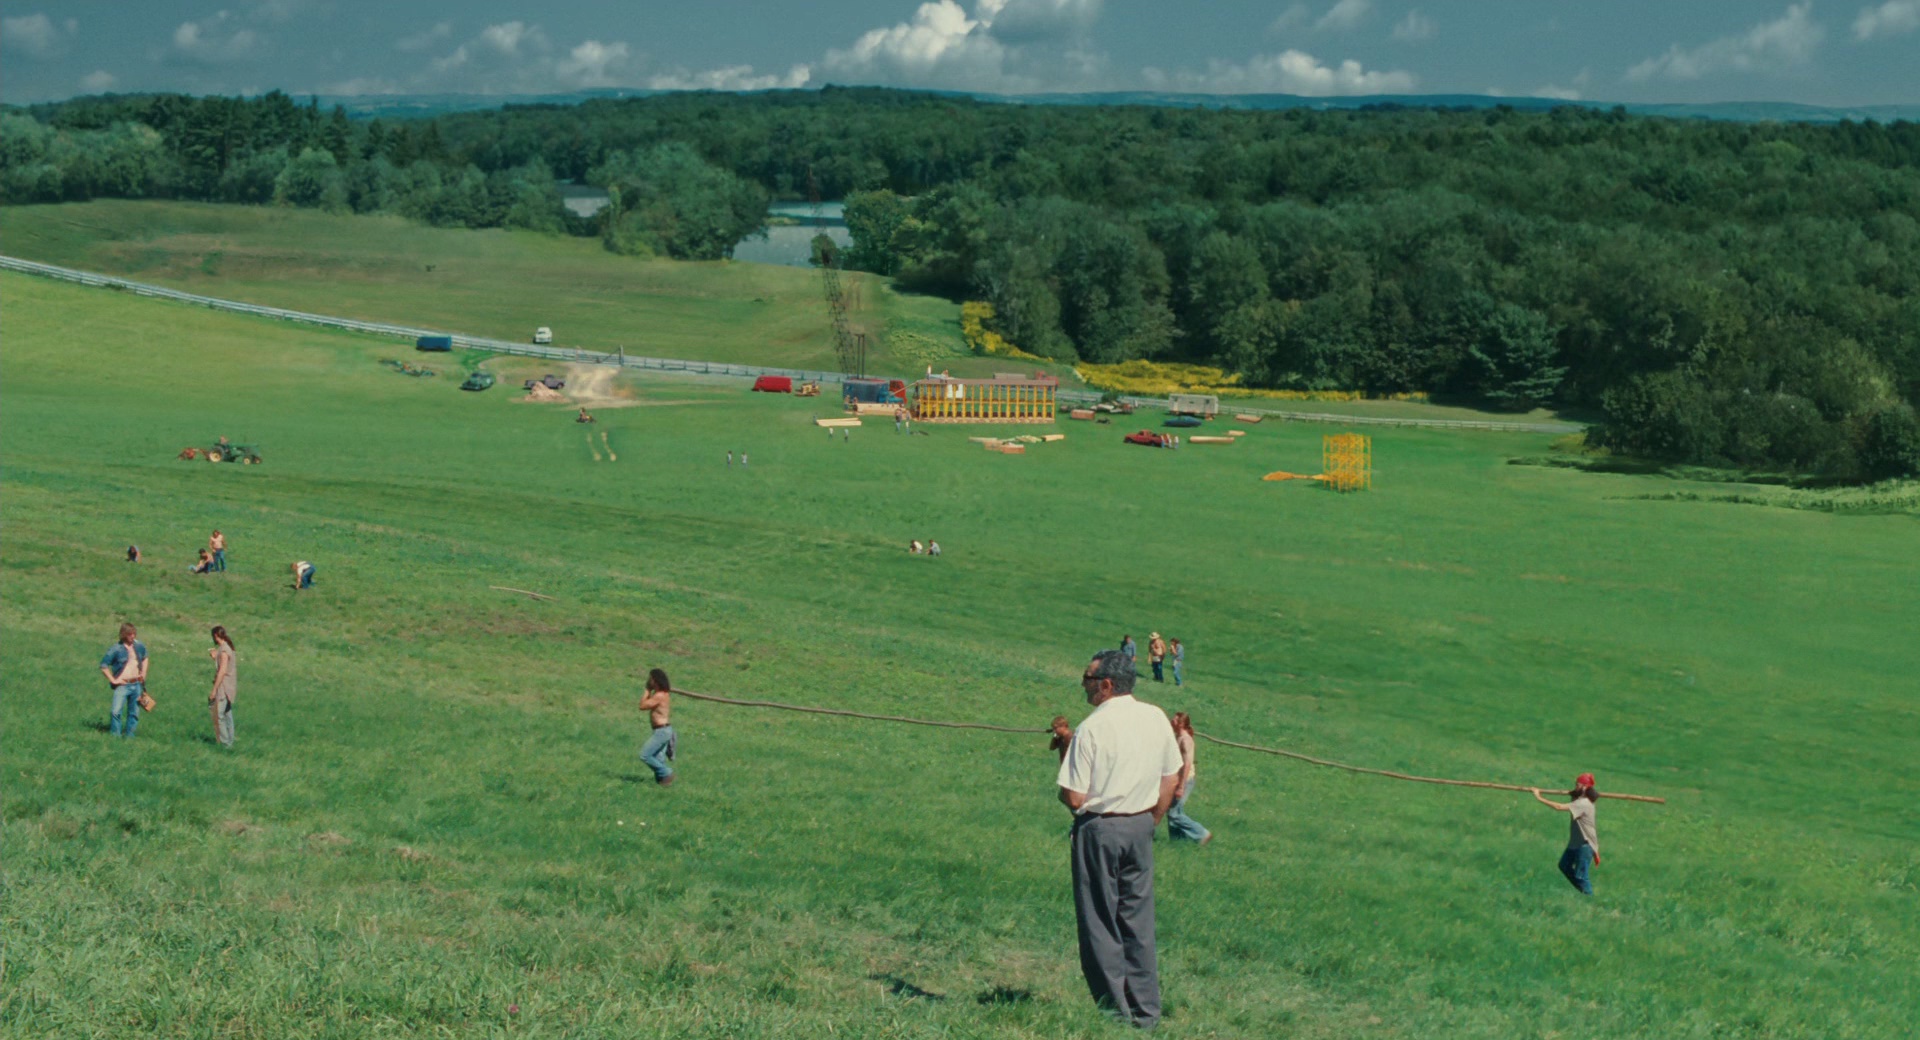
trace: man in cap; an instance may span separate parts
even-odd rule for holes
[[[1156,956],[1152,842],[1155,829],[1172,802],[1184,767],[1170,722],[1161,708],[1135,700],[1133,659],[1117,649],[1096,653],[1083,674],[1083,692],[1094,709],[1074,734],[1058,773],[1060,800],[1075,813],[1070,849],[1082,970],[1093,999],[1117,1019],[1143,1029],[1154,1028],[1161,1012]]]

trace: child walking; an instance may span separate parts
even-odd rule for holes
[[[645,693],[639,704],[639,709],[648,715],[652,730],[640,753],[640,758],[654,772],[657,784],[667,786],[674,782],[675,774],[670,763],[676,756],[676,734],[670,722],[671,691],[668,676],[662,669],[656,668],[650,670],[645,686]]]
[[[1584,895],[1592,896],[1593,890],[1589,875],[1590,867],[1601,863],[1595,820],[1595,808],[1598,797],[1593,773],[1583,773],[1576,780],[1574,789],[1569,792],[1570,802],[1564,805],[1547,800],[1539,788],[1531,789],[1535,798],[1547,807],[1570,814],[1570,828],[1568,844],[1559,862],[1559,869],[1573,887]]]
[[[1176,791],[1174,800],[1166,815],[1170,839],[1178,840],[1192,840],[1203,846],[1211,841],[1212,833],[1185,813],[1185,806],[1192,792],[1196,774],[1195,757],[1195,737],[1190,715],[1185,712],[1174,713],[1170,719],[1182,761],[1179,786]]]

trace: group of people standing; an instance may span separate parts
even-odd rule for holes
[[[1165,667],[1170,663],[1175,686],[1183,685],[1184,648],[1181,640],[1175,638],[1169,642],[1157,632],[1151,632],[1149,641],[1148,654],[1154,682],[1165,682]],[[1131,663],[1136,656],[1137,647],[1130,634],[1123,636],[1119,650]]]
[[[124,623],[120,626],[118,639],[102,658],[100,668],[111,689],[109,733],[129,739],[135,736],[141,713],[155,709],[156,703],[148,691],[150,655],[132,623]],[[237,657],[232,639],[222,625],[214,625],[210,632],[212,644],[208,652],[215,668],[208,702],[216,743],[231,748],[235,741],[234,704],[237,693]]]
[[[1186,712],[1173,714],[1134,698],[1135,660],[1128,638],[1120,649],[1098,651],[1082,673],[1082,692],[1094,710],[1074,731],[1065,715],[1053,719],[1051,747],[1061,754],[1057,782],[1059,799],[1074,813],[1070,857],[1080,959],[1084,978],[1094,1002],[1123,1024],[1154,1029],[1161,1017],[1155,926],[1153,838],[1159,821],[1166,819],[1171,836],[1206,843],[1212,836],[1183,812],[1194,783],[1194,730]],[[1543,805],[1570,814],[1570,836],[1558,868],[1582,895],[1592,895],[1589,869],[1600,862],[1594,807],[1599,797],[1591,772],[1579,775],[1566,805],[1548,800],[1538,788],[1531,792]]]

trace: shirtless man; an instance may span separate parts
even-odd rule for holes
[[[225,556],[226,542],[224,535],[220,530],[216,529],[211,532],[208,545],[212,558],[212,566],[208,569],[211,571],[224,572],[226,568],[226,560]]]
[[[676,735],[670,723],[671,690],[668,677],[662,669],[654,668],[650,672],[645,685],[645,693],[639,703],[639,710],[648,715],[652,730],[649,738],[640,750],[640,759],[653,770],[657,783],[662,786],[670,785],[674,779],[674,772],[670,764],[675,755]]]

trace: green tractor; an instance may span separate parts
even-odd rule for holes
[[[493,386],[495,382],[495,376],[488,372],[476,370],[470,374],[460,386],[460,390],[471,391],[483,391]]]

